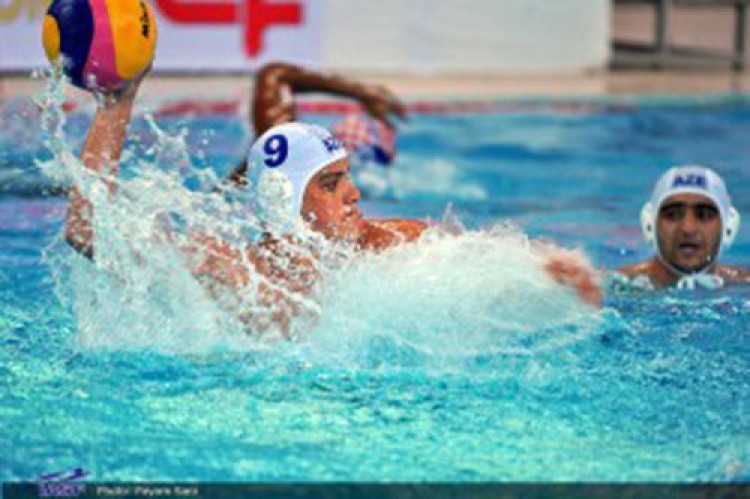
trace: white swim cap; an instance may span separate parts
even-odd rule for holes
[[[250,150],[248,158],[248,178],[257,217],[265,224],[266,229],[279,233],[293,232],[300,227],[302,206],[305,189],[312,177],[326,166],[347,156],[346,151],[342,144],[325,129],[316,125],[294,122],[276,126],[268,130],[255,141]]]
[[[643,233],[646,240],[662,260],[656,232],[657,217],[662,204],[668,198],[675,195],[684,193],[699,194],[707,197],[713,201],[719,212],[722,224],[721,239],[720,245],[716,259],[720,256],[722,250],[730,247],[739,229],[740,217],[736,209],[731,205],[731,201],[723,180],[717,173],[706,167],[693,165],[670,168],[657,182],[652,193],[651,200],[645,204],[641,211],[641,224]]]

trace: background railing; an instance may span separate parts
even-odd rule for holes
[[[653,39],[652,43],[645,43],[621,40],[614,29],[612,66],[618,68],[645,67],[655,69],[702,66],[707,67],[730,64],[736,71],[742,71],[748,66],[747,47],[748,15],[747,10],[750,0],[614,0],[615,16],[625,8],[632,6],[647,6],[653,8],[654,24]],[[733,28],[731,46],[719,50],[715,47],[685,46],[677,42],[674,36],[674,15],[686,10],[697,11],[706,17],[702,19],[696,19],[693,29],[719,31]],[[733,21],[717,27],[716,16],[708,15],[720,11],[732,11]]]

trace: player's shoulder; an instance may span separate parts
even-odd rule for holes
[[[750,283],[750,269],[735,265],[721,264],[717,266],[716,273],[723,278],[726,282],[731,284],[742,283]]]
[[[425,222],[411,219],[394,219],[390,220],[363,220],[361,224],[360,245],[366,249],[384,249],[401,243],[415,241],[421,236],[428,226]]]

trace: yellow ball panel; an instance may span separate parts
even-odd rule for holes
[[[43,45],[47,58],[53,63],[57,61],[60,55],[60,31],[56,19],[50,15],[46,15],[43,22],[42,37]]]
[[[113,40],[114,44],[116,65],[119,76],[125,80],[133,79],[145,70],[153,59],[157,37],[157,29],[155,17],[151,6],[144,0],[105,0],[109,14]]]

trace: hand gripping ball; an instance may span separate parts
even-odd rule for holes
[[[141,75],[149,66],[153,59],[156,43],[157,29],[152,7],[144,0],[53,0],[44,19],[42,39],[46,54],[50,61],[56,64],[61,63],[64,72],[76,86],[86,89],[105,91],[120,89],[129,81]]]

